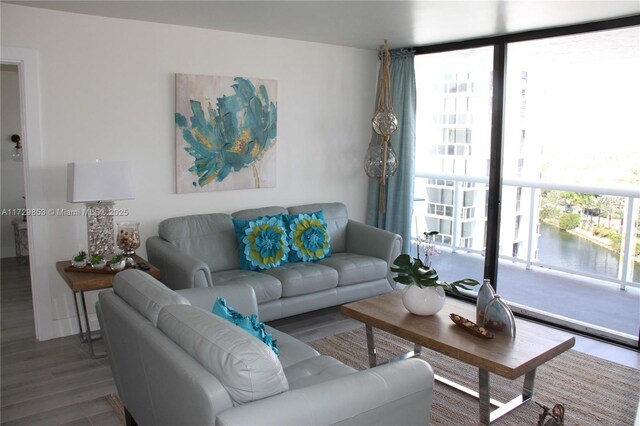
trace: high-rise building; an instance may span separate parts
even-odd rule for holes
[[[487,213],[487,184],[476,178],[488,176],[489,170],[491,123],[492,75],[490,69],[467,69],[463,66],[454,71],[442,72],[438,75],[430,73],[429,82],[421,81],[420,67],[416,67],[420,87],[430,86],[428,101],[419,103],[416,168],[426,170],[419,165],[421,161],[428,161],[428,173],[443,174],[445,178],[417,179],[416,200],[425,200],[422,209],[425,219],[426,230],[440,232],[434,238],[434,242],[477,251],[484,250]],[[518,78],[509,80],[517,83],[519,87],[509,87],[505,112],[509,119],[504,131],[503,175],[512,179],[538,179],[540,170],[539,152],[529,146],[526,139],[526,100],[527,72],[520,72]],[[521,249],[528,241],[532,202],[537,204],[537,197],[531,197],[531,189],[515,186],[503,186],[502,194],[501,231],[500,243],[502,255],[517,257],[527,251]],[[468,181],[445,179],[452,175],[469,177]],[[512,120],[516,113],[520,118]],[[538,220],[535,213],[533,220]]]

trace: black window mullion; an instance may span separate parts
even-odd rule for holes
[[[494,44],[493,59],[491,138],[489,169],[488,204],[485,249],[484,278],[491,280],[492,286],[497,290],[498,262],[499,254],[502,176],[503,138],[505,92],[506,76],[507,50],[506,42]]]

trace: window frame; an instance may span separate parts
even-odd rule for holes
[[[503,130],[507,56],[509,43],[543,39],[640,26],[640,14],[634,14],[625,17],[565,26],[459,41],[422,46],[412,48],[416,55],[451,52],[461,50],[493,46],[493,61],[491,138],[490,157],[488,168],[489,183],[487,187],[487,220],[485,224],[485,252],[484,279],[490,279],[493,287],[497,290],[498,286],[498,263],[500,231],[500,213],[502,182]],[[516,315],[556,327],[563,328],[575,332],[573,328],[553,322],[548,319],[520,313]],[[618,341],[600,336],[602,340],[620,344]],[[461,298],[475,302],[475,297],[461,296]],[[635,346],[640,349],[640,338]]]
[[[503,133],[507,55],[509,43],[535,40],[631,27],[640,25],[640,13],[624,17],[559,27],[506,34],[481,38],[422,46],[412,48],[416,55],[450,52],[454,51],[493,46],[492,114],[491,123],[491,145],[490,150],[488,195],[485,250],[484,279],[490,279],[493,287],[497,290],[498,286],[498,260],[500,229],[500,211],[502,184]]]

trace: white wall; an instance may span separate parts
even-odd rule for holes
[[[141,221],[142,238],[157,234],[157,224],[166,217],[209,212],[226,212],[267,205],[289,205],[325,201],[341,201],[346,203],[353,219],[364,220],[367,182],[361,163],[370,137],[370,116],[374,104],[377,57],[374,51],[226,32],[57,12],[3,3],[1,7],[1,45],[36,49],[38,53],[44,192],[44,200],[31,200],[40,208],[76,208],[66,202],[66,163],[74,161],[129,159],[134,167],[136,200],[118,202],[117,207],[130,209],[129,220]],[[174,73],[258,77],[278,80],[278,109],[277,188],[180,195],[175,193],[174,150]],[[63,261],[86,244],[84,218],[48,216],[49,242],[46,253],[32,253],[32,259],[52,257]],[[49,271],[55,336],[77,333],[71,293],[51,264]]]
[[[22,197],[25,193],[24,190],[23,163],[12,161],[11,153],[15,145],[11,140],[11,134],[18,134],[22,136],[20,116],[20,106],[18,76],[18,68],[14,65],[2,65],[0,80],[0,104],[1,108],[0,157],[1,161],[0,170],[0,180],[1,184],[0,195],[0,205],[2,209],[21,209],[25,207],[25,203]],[[14,238],[14,231],[11,221],[21,215],[4,214],[11,212],[4,211],[0,218],[1,258],[16,257]]]

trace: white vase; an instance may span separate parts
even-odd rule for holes
[[[86,267],[87,263],[87,261],[86,260],[78,261],[72,259],[72,265],[73,267],[81,269]]]
[[[426,316],[433,315],[440,311],[443,307],[445,302],[446,296],[444,289],[440,286],[434,287],[427,287],[421,288],[416,285],[409,285],[403,290],[402,299],[405,308],[410,312],[417,315]]]
[[[123,258],[117,263],[109,263],[110,269],[113,271],[120,271],[124,269],[126,265],[126,260],[127,259]]]

